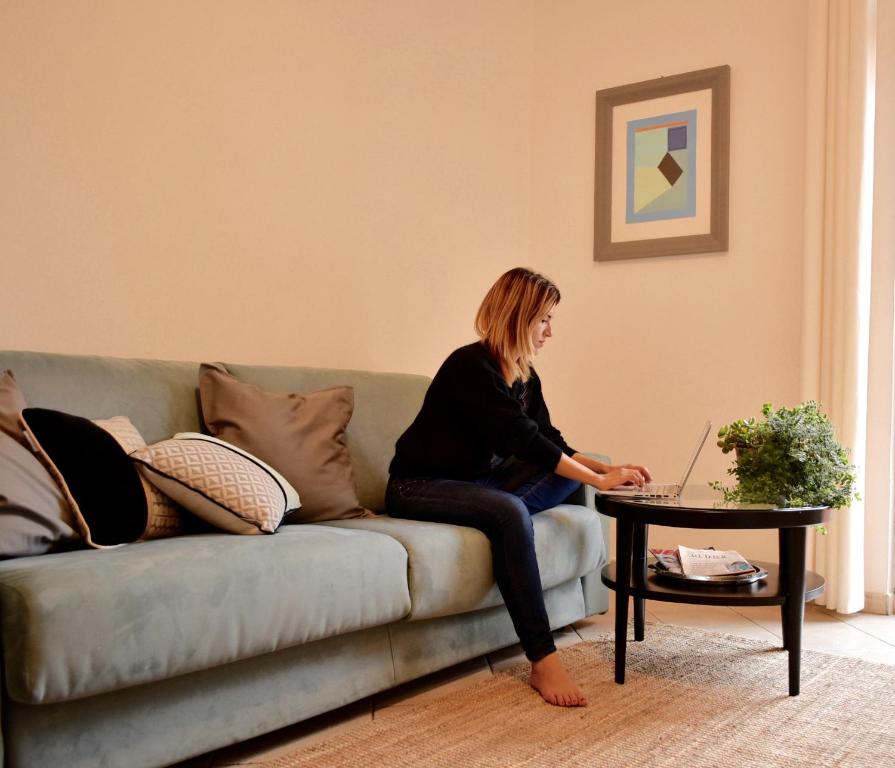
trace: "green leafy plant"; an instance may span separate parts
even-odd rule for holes
[[[774,409],[770,402],[762,406],[763,420],[749,419],[735,421],[718,430],[718,444],[724,454],[735,452],[735,461],[727,473],[737,481],[733,487],[726,487],[716,480],[710,485],[723,493],[726,502],[769,503],[787,507],[825,505],[844,508],[859,496],[855,493],[856,474],[854,465],[849,463],[847,451],[837,440],[831,423],[815,401],[808,401],[795,407]]]

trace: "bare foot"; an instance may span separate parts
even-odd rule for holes
[[[587,700],[583,691],[570,677],[560,661],[557,653],[554,652],[532,664],[530,683],[548,703],[559,706],[587,706]]]

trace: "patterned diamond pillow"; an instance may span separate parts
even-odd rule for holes
[[[242,534],[274,533],[284,515],[300,507],[300,500],[294,488],[275,470],[249,453],[219,439],[197,433],[179,433],[172,438],[135,451],[131,456],[147,480],[186,509],[211,524],[228,532]]]
[[[170,499],[141,475],[141,482],[146,496],[148,517],[146,527],[139,539],[143,540],[181,535],[188,532],[183,511]],[[128,455],[147,446],[137,427],[127,417],[118,416],[107,419],[93,420],[95,424],[111,434]]]

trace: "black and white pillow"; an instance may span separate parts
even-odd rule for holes
[[[123,449],[111,434],[88,419],[52,410],[39,408],[25,408],[20,415],[20,422],[26,439],[56,481],[70,507],[81,535],[90,546],[100,548],[136,541],[147,526],[147,502],[139,474]]]

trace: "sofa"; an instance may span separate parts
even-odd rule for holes
[[[387,469],[396,439],[417,413],[429,381],[421,376],[310,368],[222,364],[236,378],[276,392],[308,392],[338,385],[353,386],[356,405],[346,433],[360,502],[376,516],[280,527],[274,535],[246,536],[214,531],[137,542],[107,549],[83,549],[0,561],[0,615],[2,619],[2,764],[7,768],[31,766],[162,766],[263,734],[518,641],[491,575],[489,541],[474,529],[389,518],[384,506]],[[0,370],[12,370],[29,405],[96,419],[127,415],[149,443],[202,428],[197,398],[198,363],[0,351]],[[608,521],[597,514],[590,489],[582,489],[573,500],[534,516],[536,544],[550,622],[557,628],[608,608],[608,595],[597,574],[605,561]]]

